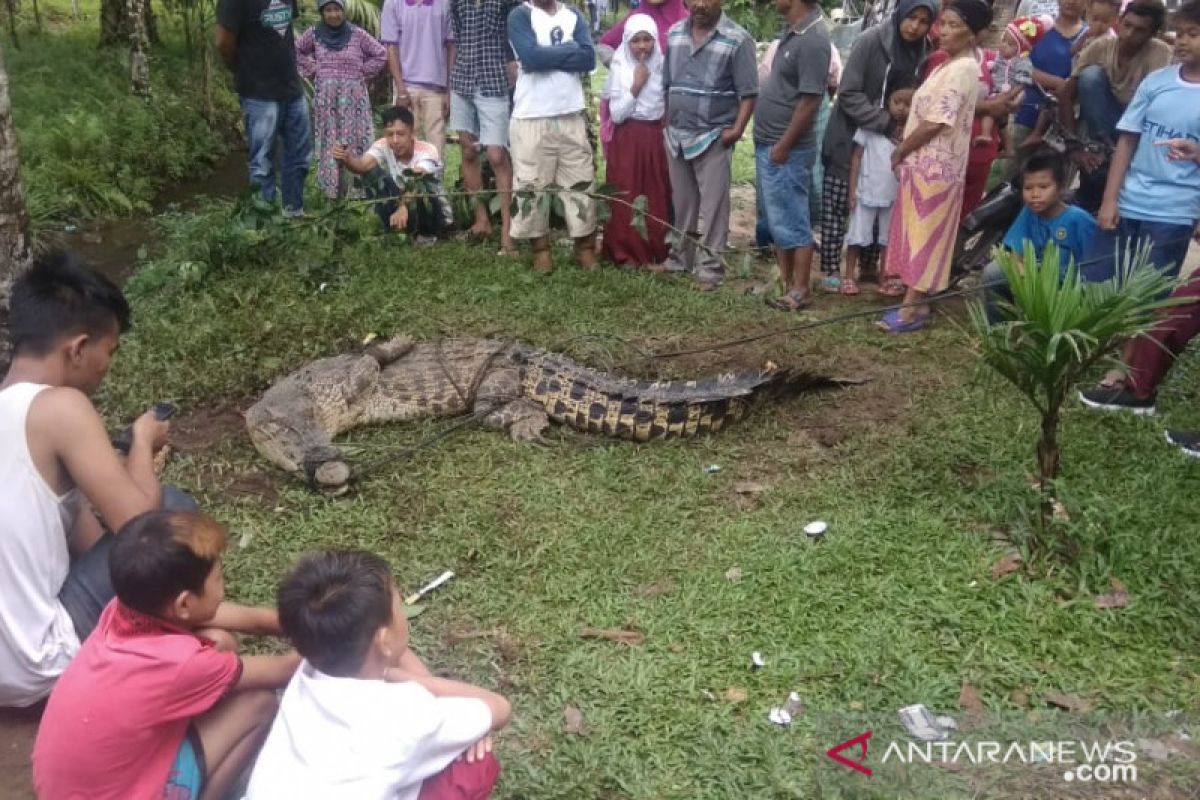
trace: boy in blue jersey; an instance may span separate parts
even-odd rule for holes
[[[1052,152],[1039,152],[1027,159],[1022,166],[1021,176],[1024,207],[1005,235],[1002,246],[1021,257],[1029,243],[1040,256],[1051,242],[1060,250],[1061,267],[1064,272],[1071,262],[1080,263],[1089,242],[1097,233],[1097,222],[1085,211],[1063,201],[1062,194],[1066,181],[1066,166],[1061,156]],[[982,278],[986,290],[985,307],[989,322],[994,324],[1003,320],[998,304],[1002,299],[1011,303],[1012,297],[999,264],[993,262],[984,270]]]

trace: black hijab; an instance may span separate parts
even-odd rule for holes
[[[900,0],[892,16],[892,22],[894,26],[893,39],[890,56],[892,70],[909,75],[916,75],[927,54],[929,47],[928,40],[925,36],[914,42],[905,41],[900,32],[900,26],[904,19],[916,9],[923,8],[929,11],[931,24],[937,17],[941,7],[940,0]]]
[[[315,28],[315,37],[327,50],[336,51],[343,50],[350,42],[353,31],[353,26],[343,18],[342,24],[336,27],[329,26],[323,19]],[[336,5],[345,12],[345,5],[343,0],[324,0],[319,5],[319,10],[330,4]]]
[[[985,0],[956,0],[955,4],[949,9],[957,13],[972,32],[978,34],[990,25],[992,18],[992,8]]]

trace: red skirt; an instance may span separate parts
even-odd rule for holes
[[[666,241],[667,227],[649,217],[667,220],[670,214],[670,188],[662,120],[652,122],[631,119],[616,126],[612,141],[607,150],[606,180],[626,202],[632,203],[640,196],[646,196],[646,238],[632,225],[633,209],[619,202],[610,202],[611,216],[604,230],[602,254],[616,264],[641,265],[661,263],[669,255]]]

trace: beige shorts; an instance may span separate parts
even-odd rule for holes
[[[557,117],[526,119],[512,119],[509,127],[510,151],[513,164],[514,192],[535,190],[552,185],[565,188],[586,182],[589,186],[588,191],[594,191],[594,157],[588,140],[585,116],[581,112]],[[562,192],[560,196],[569,235],[574,239],[593,233],[596,226],[595,200],[581,192]],[[518,197],[518,213],[513,215],[510,234],[515,238],[529,239],[544,236],[549,232],[549,217],[537,208],[536,199],[526,213],[520,213],[523,204]]]

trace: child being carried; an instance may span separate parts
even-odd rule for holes
[[[1027,87],[1033,84],[1033,68],[1030,58],[1030,51],[1053,25],[1053,20],[1046,17],[1022,17],[1013,20],[1006,28],[1002,36],[999,48],[999,56],[992,61],[989,74],[990,80],[989,98],[1004,94],[1019,86]],[[975,144],[981,146],[988,144],[992,140],[996,119],[990,116],[983,116],[980,121],[980,133],[974,140]],[[1002,151],[1010,153],[1010,148],[1006,145]]]

